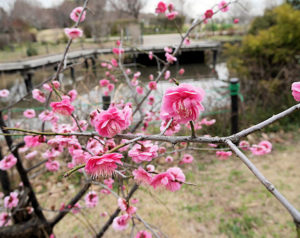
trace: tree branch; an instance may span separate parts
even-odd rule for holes
[[[279,202],[288,210],[290,214],[293,218],[295,222],[300,223],[300,214],[298,210],[277,190],[273,184],[266,179],[263,175],[247,157],[246,155],[242,153],[234,143],[229,139],[228,140],[227,138],[226,143],[232,150],[242,161],[250,170],[257,178],[267,189],[268,191],[272,193]]]

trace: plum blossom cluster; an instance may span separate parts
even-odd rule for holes
[[[10,213],[13,213],[14,209],[17,208],[17,207],[19,203],[19,196],[18,192],[11,192],[9,195],[4,197],[4,200],[3,204],[5,209],[8,211],[0,213],[0,227],[10,225],[10,221],[11,217]],[[2,192],[0,198],[2,198],[3,197],[3,193]],[[31,208],[30,207],[29,212],[32,212]]]
[[[174,10],[174,5],[172,3],[168,4],[164,3],[166,2],[160,1],[157,5],[155,12],[159,14],[165,14],[166,17],[170,20],[174,20],[178,14],[178,12]]]
[[[86,10],[81,7],[75,7],[77,8],[73,9],[70,15],[70,19],[71,19],[75,22],[82,22],[85,20],[86,16]],[[75,39],[81,37],[82,37],[83,33],[84,32],[80,29],[76,27],[72,27],[74,28],[66,28],[64,29],[65,33],[69,38],[70,39]]]

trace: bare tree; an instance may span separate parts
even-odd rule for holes
[[[136,19],[138,19],[140,14],[140,12],[144,6],[146,2],[145,0],[109,0],[110,6],[113,9],[117,11],[121,14],[125,14],[131,16],[132,16]]]

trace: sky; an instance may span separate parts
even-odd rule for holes
[[[191,17],[196,17],[196,16],[201,14],[201,13],[205,12],[205,10],[210,8],[214,5],[221,1],[219,0],[184,0],[184,8],[185,12],[188,12]],[[263,13],[266,6],[266,3],[271,4],[279,4],[283,2],[285,0],[247,0],[251,5],[250,13],[253,14],[257,15],[261,15]],[[143,10],[143,12],[145,12],[150,13],[155,11],[155,7],[159,0],[145,0],[146,4]],[[59,5],[64,0],[36,0],[38,1],[45,7],[50,7]],[[0,7],[2,7],[6,10],[8,10],[10,5],[12,5],[15,0],[0,0]],[[245,0],[244,0],[239,1],[242,5]],[[165,1],[169,2],[173,1],[167,0]],[[98,0],[93,0],[96,1]]]

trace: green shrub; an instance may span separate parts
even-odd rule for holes
[[[31,45],[33,44],[29,44],[26,50],[26,53],[28,57],[38,55],[38,50]]]

